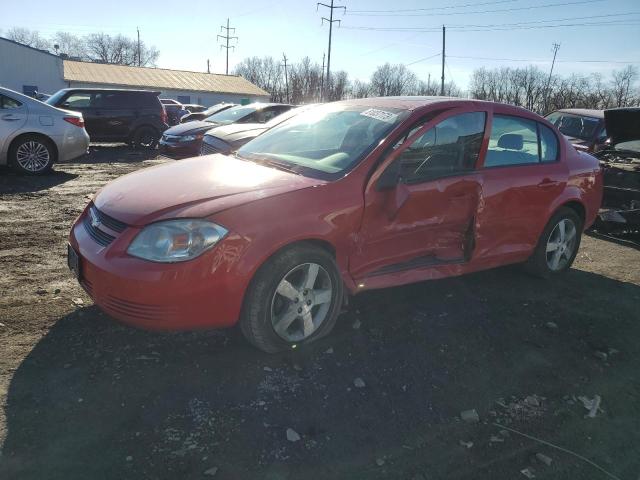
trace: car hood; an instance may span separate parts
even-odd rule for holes
[[[625,142],[640,140],[640,108],[618,108],[604,111],[605,123],[607,134],[610,138],[613,145]]]
[[[234,124],[216,127],[206,134],[214,136],[228,143],[232,143],[247,138],[253,138],[259,135],[267,129],[264,124],[258,123],[248,123],[244,124]]]
[[[202,218],[239,205],[295,190],[319,185],[326,182],[227,156],[218,154],[193,158],[149,168],[126,175],[106,185],[94,198],[94,203],[98,209],[110,216],[130,225],[145,225],[151,222],[173,218]]]
[[[180,136],[192,134],[199,132],[206,131],[216,127],[216,123],[201,121],[192,121],[185,123],[176,125],[162,132],[166,135]]]

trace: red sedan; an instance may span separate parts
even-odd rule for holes
[[[150,168],[119,178],[102,189],[77,220],[70,233],[69,264],[94,302],[115,318],[132,325],[153,329],[184,329],[240,325],[249,342],[270,353],[318,339],[332,330],[347,294],[467,273],[520,262],[533,272],[546,277],[568,270],[577,253],[582,231],[593,223],[602,199],[602,179],[597,160],[577,150],[544,118],[521,108],[487,102],[441,98],[407,97],[352,100],[318,106],[279,125],[243,146],[232,156],[210,155]]]

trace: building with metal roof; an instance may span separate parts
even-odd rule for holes
[[[34,92],[52,94],[62,88],[123,88],[156,90],[161,92],[161,98],[171,98],[184,103],[194,103],[207,106],[222,102],[245,103],[260,101],[268,101],[270,94],[240,76],[157,68],[140,67],[77,61],[62,58],[45,51],[34,48],[0,37],[0,85],[30,95]]]

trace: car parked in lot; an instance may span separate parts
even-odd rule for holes
[[[593,222],[602,198],[602,175],[596,158],[577,150],[545,119],[525,109],[496,103],[431,97],[385,97],[333,102],[295,116],[244,145],[232,156],[208,155],[146,169],[114,180],[99,192],[73,225],[69,241],[69,264],[94,302],[115,318],[129,324],[152,329],[185,329],[239,325],[250,343],[267,352],[274,352],[304,344],[326,335],[333,328],[346,296],[368,290],[463,274],[509,264],[523,263],[532,272],[547,277],[567,271],[577,254],[582,231]]]
[[[82,114],[58,109],[14,91],[0,87],[0,165],[8,164],[21,173],[32,174],[43,174],[50,170],[55,162],[71,160],[85,154],[89,145],[89,137],[85,129]]]
[[[192,121],[175,126],[165,131],[160,141],[160,148],[163,153],[172,157],[182,157],[199,155],[204,134],[212,128],[222,125],[253,123],[264,124],[276,116],[291,109],[292,105],[273,103],[255,103],[247,105],[232,107],[214,114],[201,121]]]
[[[555,125],[569,140],[577,149],[589,152],[597,152],[606,146],[608,137],[604,121],[604,111],[591,109],[562,109],[551,113],[545,117],[548,121]]]
[[[196,113],[203,112],[208,108],[206,107],[201,105],[195,104],[183,104],[183,107],[191,113]]]
[[[81,88],[70,88],[60,90],[49,98],[45,103],[60,108],[80,112],[84,116],[86,130],[92,142],[124,142],[136,146],[147,148],[154,148],[163,131],[167,129],[167,114],[164,107],[158,98],[159,92],[143,90],[105,89]]]
[[[212,106],[203,111],[199,112],[192,112],[184,116],[180,119],[180,123],[185,123],[196,120],[203,120],[208,117],[214,114],[238,105],[236,104],[223,102]]]
[[[205,133],[201,146],[200,155],[219,153],[229,154],[259,135],[294,116],[314,107],[316,105],[305,105],[284,112],[265,123],[239,123],[217,127],[210,130]]]

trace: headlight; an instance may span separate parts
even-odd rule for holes
[[[179,262],[189,260],[200,255],[212,247],[225,236],[228,232],[224,227],[205,220],[172,220],[155,223],[147,226],[138,234],[127,249],[127,253],[133,256],[147,260],[158,262]]]
[[[181,142],[189,142],[197,140],[197,139],[202,138],[203,134],[198,134],[194,135],[188,135],[180,137],[178,141]]]

